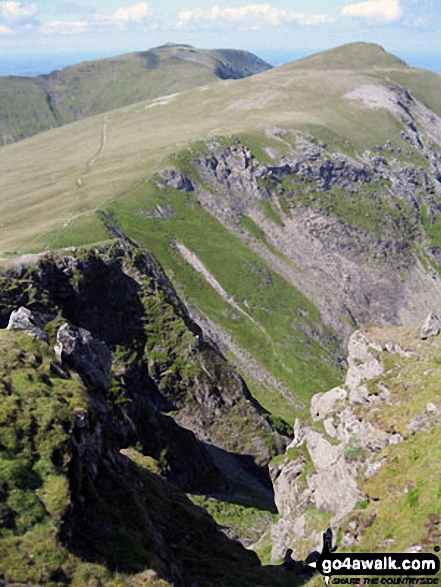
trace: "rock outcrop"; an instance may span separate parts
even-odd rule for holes
[[[280,128],[267,129],[268,141],[280,142],[280,149],[263,147],[266,159],[240,139],[212,140],[205,145],[204,153],[195,152],[193,160],[188,153],[185,171],[170,171],[161,178],[164,183],[183,191],[192,190],[203,207],[265,260],[271,266],[319,307],[323,321],[337,333],[344,348],[355,326],[368,323],[409,324],[423,321],[426,306],[435,303],[434,311],[441,312],[439,292],[441,280],[438,274],[421,265],[420,258],[430,258],[436,267],[438,255],[429,238],[423,245],[417,238],[429,221],[432,225],[441,212],[434,194],[441,193],[440,174],[437,170],[439,156],[431,136],[441,125],[437,117],[435,128],[429,125],[423,106],[406,91],[393,87],[390,92],[398,109],[396,114],[407,130],[410,142],[408,153],[388,142],[362,154],[349,154],[332,150],[311,135],[295,131],[294,136]],[[257,227],[254,231],[244,227],[243,219]],[[416,164],[415,159],[429,164]]]
[[[84,381],[100,420],[107,423],[120,447],[141,445],[143,453],[160,462],[163,475],[186,491],[205,493],[235,492],[237,473],[274,509],[271,483],[267,468],[271,456],[285,450],[289,428],[282,425],[276,430],[269,415],[252,396],[246,385],[193,320],[159,264],[152,256],[129,243],[118,243],[89,251],[76,251],[54,256],[48,254],[36,260],[34,266],[18,266],[1,277],[9,286],[0,290],[0,323],[6,324],[12,308],[26,305],[9,319],[9,327],[36,331],[36,324],[45,324],[58,360],[53,362],[52,370],[65,378],[69,370],[76,371]]]
[[[18,310],[14,310],[11,314],[8,322],[7,329],[12,330],[19,330],[28,331],[30,335],[45,342],[48,342],[48,335],[37,325],[35,317],[30,310],[22,306]]]
[[[57,330],[56,343],[54,349],[55,353],[59,360],[71,367],[87,379],[92,386],[108,391],[111,385],[111,375],[110,370],[112,362],[111,353],[105,344],[95,339],[87,330],[65,323]]]
[[[256,553],[246,550],[239,542],[230,539],[204,510],[194,505],[178,487],[168,482],[149,468],[154,461],[135,448],[120,450],[117,426],[117,414],[108,397],[85,377],[81,379],[72,367],[65,366],[62,374],[52,369],[54,354],[50,346],[15,332],[1,333],[0,390],[2,417],[0,430],[1,483],[0,526],[0,583],[7,585],[117,584],[126,587],[145,585],[185,587],[197,584],[214,585],[218,583],[240,587],[289,585],[279,568],[263,571]],[[204,474],[212,474],[200,457],[196,463]],[[85,334],[75,331],[75,339],[83,344]]]
[[[439,317],[433,313],[429,313],[421,329],[420,335],[422,340],[425,340],[430,337],[434,336],[438,336],[441,331],[441,321]]]
[[[275,490],[275,500],[282,519],[271,529],[273,561],[279,560],[287,548],[297,544],[296,556],[304,555],[302,544],[311,549],[320,547],[320,530],[313,521],[319,511],[333,528],[343,527],[343,546],[358,541],[365,530],[354,531],[359,525],[359,516],[353,514],[359,503],[367,504],[370,497],[365,495],[362,482],[378,474],[384,464],[384,449],[401,443],[408,437],[430,427],[437,418],[438,408],[435,404],[425,406],[423,412],[410,416],[400,425],[398,421],[384,426],[382,414],[401,409],[402,397],[392,392],[384,382],[386,376],[384,362],[389,357],[395,356],[406,365],[425,356],[426,350],[418,348],[418,338],[415,328],[403,337],[408,343],[397,342],[395,331],[378,328],[372,332],[368,330],[356,331],[350,338],[348,346],[348,370],[344,386],[313,396],[310,411],[310,423],[303,424],[297,419],[294,426],[294,438],[287,450],[284,463],[275,466],[272,471]],[[373,510],[367,518],[363,518],[363,529],[374,523],[377,513]],[[400,377],[398,370],[395,377]]]

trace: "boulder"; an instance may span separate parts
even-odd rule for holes
[[[345,400],[347,395],[347,391],[341,387],[336,387],[327,392],[315,394],[311,401],[311,407],[310,411],[313,421],[320,420],[330,413],[334,411],[337,403]]]
[[[165,183],[171,187],[177,190],[182,191],[193,191],[194,187],[190,179],[183,173],[177,169],[170,169],[163,172],[162,176]]]
[[[426,340],[427,338],[432,337],[438,336],[441,331],[441,321],[439,317],[435,314],[431,312],[427,317],[421,329],[420,336],[422,340]]]
[[[37,325],[35,317],[30,310],[22,306],[17,310],[13,311],[10,316],[7,329],[16,330],[28,331],[31,336],[48,343],[48,335]]]
[[[89,331],[66,323],[59,328],[57,335],[57,340],[54,350],[58,358],[64,363],[73,368],[85,378],[86,382],[96,387],[108,390],[111,385],[111,380],[110,369],[112,362],[110,351],[104,343],[94,338]]]

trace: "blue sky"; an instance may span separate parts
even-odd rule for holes
[[[143,50],[169,41],[186,43],[205,48],[227,47],[261,51],[281,51],[290,52],[325,49],[353,41],[377,42],[396,54],[423,53],[441,54],[441,19],[440,0],[198,0],[181,0],[177,2],[169,0],[31,0],[0,0],[0,54],[2,58],[16,54],[46,54],[92,52],[120,53],[126,51]]]

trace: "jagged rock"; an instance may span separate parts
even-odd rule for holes
[[[55,356],[49,372],[57,378],[70,379],[72,369],[79,372],[94,402],[92,413],[102,422],[111,420],[112,433],[122,445],[140,443],[143,453],[163,462],[162,475],[188,492],[199,493],[233,492],[232,478],[239,472],[246,478],[246,484],[264,496],[269,508],[275,508],[267,465],[271,457],[284,450],[290,435],[289,426],[280,436],[266,413],[252,396],[246,385],[194,321],[158,262],[151,254],[125,240],[90,248],[44,256],[31,268],[20,265],[5,276],[15,287],[0,287],[0,321],[5,328],[12,309],[25,306],[31,291],[40,318],[53,327],[61,318],[67,323],[59,332]],[[151,324],[156,324],[158,331],[157,349],[162,359],[152,359],[155,351],[145,341]],[[107,348],[113,352],[112,383],[115,394],[95,393],[110,387],[110,358]],[[118,418],[112,420],[111,409],[105,402],[112,399],[125,399],[117,404]],[[208,449],[208,445],[218,447],[219,465]],[[161,412],[174,411],[172,418]]]
[[[36,319],[30,310],[22,306],[17,310],[13,311],[10,316],[7,329],[29,331],[30,335],[44,342],[48,343],[49,339],[47,334],[36,324]]]
[[[406,351],[396,342],[387,342],[384,346],[384,350],[388,351],[391,353],[396,353],[402,357],[410,358],[411,357],[415,357],[419,354],[412,351]]]
[[[355,415],[349,406],[340,415],[340,422],[337,428],[337,437],[342,441],[349,444],[352,438],[356,438],[360,447],[375,452],[383,448],[389,444],[389,434],[382,430],[373,426],[370,422],[362,421]]]
[[[355,469],[345,463],[343,445],[332,445],[317,432],[308,429],[306,437],[307,448],[317,473],[308,477],[308,485],[313,493],[313,497],[316,507],[332,513],[338,518],[343,517],[346,513],[350,512],[361,497],[361,493],[357,486]],[[328,491],[331,486],[333,491]]]
[[[368,460],[366,469],[364,474],[364,478],[367,479],[379,472],[384,462],[384,458],[379,459],[374,461]]]
[[[271,541],[272,545],[271,558],[272,562],[275,563],[282,558],[286,550],[286,544],[290,544],[290,537],[295,536],[301,539],[307,538],[315,548],[319,548],[321,544],[321,536],[319,532],[307,532],[306,516],[303,514],[289,518],[283,518],[271,528]],[[300,554],[295,548],[293,551],[293,558],[299,558]]]
[[[411,546],[405,550],[404,551],[405,554],[414,553],[418,553],[422,551],[423,547],[420,545],[413,545]]]
[[[63,362],[77,370],[92,386],[109,390],[111,381],[110,369],[112,362],[110,351],[104,343],[94,338],[87,330],[65,323],[59,329],[57,333],[57,340],[54,350],[59,359]]]
[[[304,440],[304,431],[301,425],[299,418],[296,418],[295,421],[293,431],[294,429],[294,436],[292,441],[287,448],[294,448],[299,447],[303,444]]]
[[[334,425],[333,418],[331,417],[329,418],[328,418],[323,422],[325,430],[326,433],[333,438],[337,438],[338,434],[336,429]]]
[[[276,487],[275,496],[276,505],[279,513],[286,514],[291,511],[293,506],[297,505],[299,498],[298,488],[295,483],[295,481],[305,470],[307,463],[306,459],[303,457],[299,457],[284,467],[281,473],[278,477],[275,483]]]
[[[96,477],[98,470],[98,464],[103,451],[102,425],[98,422],[91,424],[87,410],[81,410],[74,413],[74,426],[71,435],[72,444],[74,448],[74,458],[77,464],[76,471],[77,478],[75,482],[81,481],[86,472],[88,477],[91,481]]]
[[[380,360],[372,354],[371,349],[382,350],[382,348],[366,338],[365,334],[361,331],[357,331],[349,338],[348,349],[348,364],[349,368],[347,374],[345,383],[354,394],[354,390],[365,380],[371,379],[380,376],[383,372],[383,366]],[[364,393],[358,393],[362,402],[364,399]],[[357,391],[355,394],[354,401],[358,401],[357,396]]]
[[[435,314],[431,312],[427,317],[422,327],[420,335],[422,340],[426,340],[427,338],[432,337],[438,336],[441,331],[441,321],[439,317]]]
[[[179,170],[175,169],[170,169],[162,172],[162,178],[165,183],[171,187],[178,190],[183,191],[193,191],[194,187],[190,179]]]
[[[320,420],[324,418],[330,412],[334,411],[336,403],[345,399],[347,395],[347,391],[341,387],[336,387],[327,392],[315,394],[311,401],[311,407],[310,411],[313,421]]]
[[[407,358],[415,354],[403,350],[397,343],[378,343],[365,331],[357,331],[350,338],[348,346],[349,356],[348,360],[349,368],[344,386],[335,388],[325,393],[316,394],[311,401],[311,420],[323,422],[325,434],[302,424],[298,418],[294,426],[294,439],[288,448],[307,450],[313,468],[308,470],[305,489],[304,475],[299,479],[299,459],[290,462],[288,458],[282,465],[275,483],[275,499],[283,518],[273,527],[271,534],[274,541],[272,553],[273,560],[282,555],[285,549],[298,539],[302,527],[296,522],[307,508],[313,506],[332,514],[331,524],[339,524],[364,497],[357,483],[360,473],[367,479],[378,473],[384,462],[384,458],[374,460],[375,455],[385,447],[404,441],[403,436],[393,429],[386,431],[362,415],[360,403],[379,403],[392,398],[392,393],[383,385],[379,385],[382,394],[368,396],[366,382],[383,374],[383,366],[379,356],[381,352],[395,353]],[[408,426],[418,429],[426,424],[433,412],[429,410],[426,415],[413,418]],[[349,545],[358,540],[349,533],[342,543]],[[375,521],[373,516],[365,523],[369,525]],[[306,515],[307,532],[310,520]],[[330,443],[326,434],[335,440]],[[342,410],[341,401],[346,406]]]
[[[404,440],[403,436],[401,434],[397,433],[394,433],[389,436],[389,444],[391,445],[398,444]]]

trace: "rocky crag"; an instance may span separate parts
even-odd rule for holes
[[[324,322],[338,334],[344,346],[355,326],[372,322],[400,324],[423,320],[427,302],[439,309],[441,285],[438,273],[440,259],[439,246],[435,237],[440,210],[441,179],[439,161],[441,150],[441,119],[403,88],[393,85],[363,87],[347,96],[348,101],[359,100],[371,108],[387,108],[403,128],[400,142],[377,145],[373,151],[356,152],[348,142],[330,146],[308,133],[280,128],[267,129],[266,136],[212,140],[177,159],[178,167],[164,172],[160,181],[178,190],[194,193],[199,203],[258,254],[275,270],[316,304]]]
[[[337,533],[340,550],[406,552],[430,551],[441,537],[439,497],[441,479],[438,459],[441,418],[441,401],[438,386],[440,340],[432,319],[422,332],[416,327],[373,327],[356,331],[349,339],[349,367],[344,385],[312,397],[309,421],[296,421],[294,438],[282,460],[275,460],[272,470],[276,501],[281,518],[271,530],[272,558],[278,561],[288,547],[294,548],[297,557],[320,545],[322,528],[329,524]]]
[[[192,135],[171,132],[173,146],[156,154],[161,161],[175,148],[176,136],[206,138],[170,159],[170,169],[153,172],[144,158],[144,106],[119,112],[111,122],[115,129],[140,127],[142,138],[125,135],[136,157],[106,144],[108,115],[101,130],[99,177],[104,177],[106,157],[118,164],[118,174],[129,159],[142,160],[142,171],[129,173],[117,191],[98,198],[101,183],[76,173],[72,183],[82,205],[90,195],[94,210],[70,216],[49,240],[55,247],[101,240],[107,229],[117,242],[17,259],[8,247],[2,260],[11,266],[0,278],[0,351],[2,355],[1,460],[2,580],[32,584],[122,585],[156,584],[241,586],[293,584],[272,568],[260,568],[258,558],[227,537],[240,537],[247,545],[258,539],[263,527],[254,528],[254,511],[268,528],[276,506],[281,516],[255,546],[264,560],[278,561],[289,546],[299,559],[320,545],[322,530],[331,525],[341,550],[430,550],[439,538],[441,485],[439,471],[439,326],[433,316],[422,334],[410,324],[421,323],[429,308],[441,314],[440,118],[415,97],[422,94],[436,110],[432,80],[386,60],[369,64],[363,76],[351,73],[330,84],[326,58],[315,78],[318,88],[329,87],[331,120],[303,104],[300,117],[292,116],[292,95],[301,103],[304,73],[284,72],[280,92],[259,77],[246,87],[246,101],[231,98],[219,111],[226,120],[236,109],[253,109],[257,126],[238,135],[213,138],[213,130],[200,128]],[[168,125],[182,102],[178,95],[171,111],[167,100],[159,101]],[[220,527],[187,500],[183,492],[221,518]],[[256,402],[257,392],[267,408],[294,423],[294,439],[283,419],[273,417]],[[227,516],[238,506],[244,521],[232,528]],[[246,375],[254,394],[231,366],[234,361]],[[416,93],[409,91],[390,79],[409,80]],[[349,372],[343,385],[342,378],[349,343]],[[154,251],[167,273],[152,256],[130,238]],[[278,99],[284,106],[275,118],[272,111]],[[353,329],[365,323],[383,323],[380,327]],[[354,59],[353,47],[339,57]],[[213,126],[229,132],[219,119]],[[243,506],[254,506],[251,516]]]
[[[210,571],[208,561],[227,558],[237,561],[238,585],[254,584],[259,570],[258,557],[226,537],[212,519],[189,501],[182,492],[223,496],[230,501],[275,510],[267,462],[286,447],[289,427],[273,418],[256,402],[241,379],[193,321],[156,260],[146,252],[122,241],[95,249],[79,250],[19,261],[1,276],[0,310],[2,366],[1,384],[4,402],[1,415],[2,501],[2,553],[0,575],[8,584],[17,581],[56,585],[70,583],[85,585],[108,580],[116,572],[128,575],[120,585],[162,584],[161,579],[177,585],[194,585],[204,577],[217,576],[220,584],[231,584],[219,569]],[[27,540],[42,540],[42,557],[26,549]],[[261,573],[262,581],[279,580],[277,574]]]

